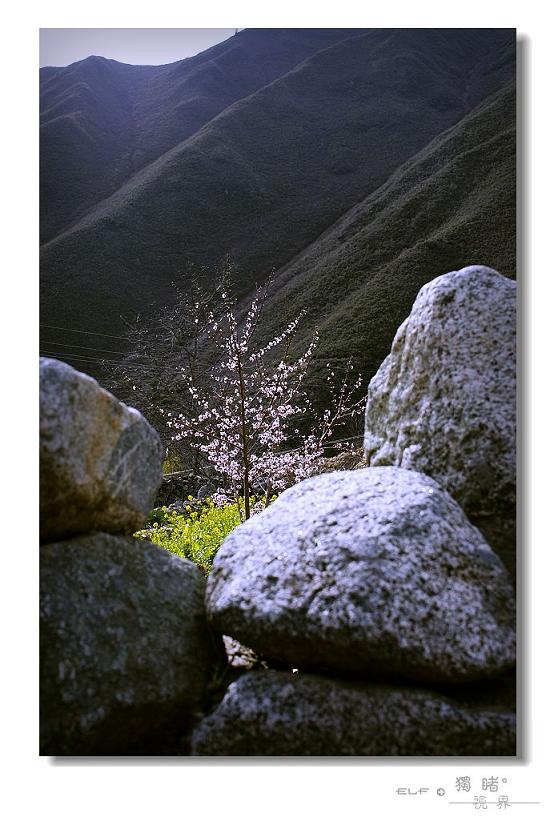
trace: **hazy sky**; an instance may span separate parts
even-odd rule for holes
[[[214,28],[210,29],[148,29],[144,28],[130,29],[93,29],[67,29],[41,28],[40,33],[40,66],[65,66],[92,55],[114,59],[123,63],[152,65],[170,63],[186,57],[192,56],[227,38],[235,33],[235,29]]]

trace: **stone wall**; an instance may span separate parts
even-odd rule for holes
[[[40,359],[40,534],[40,752],[49,755],[188,754],[190,730],[211,698],[213,685],[227,664],[222,642],[207,624],[204,603],[205,579],[195,565],[172,555],[152,544],[128,536],[142,526],[160,486],[163,451],[158,435],[138,412],[123,405],[90,378],[58,360]]]
[[[492,269],[472,266],[437,278],[421,290],[383,365],[369,384],[365,434],[366,468],[358,460],[336,460],[335,470],[304,481],[283,492],[271,506],[233,530],[219,550],[207,583],[194,565],[126,535],[139,528],[159,493],[162,453],[157,435],[139,414],[121,404],[89,378],[54,360],[41,360],[41,752],[49,754],[88,754],[512,756],[516,753],[515,670],[516,655],[515,550],[515,285]]]

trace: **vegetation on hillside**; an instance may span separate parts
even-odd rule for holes
[[[101,355],[71,347],[70,329],[122,335],[121,315],[150,314],[169,300],[176,268],[185,279],[192,263],[209,275],[229,253],[242,271],[236,293],[247,298],[275,266],[277,272],[334,225],[347,210],[382,186],[408,160],[513,77],[515,53],[512,30],[439,30],[360,30],[318,49],[302,62],[290,64],[271,82],[239,98],[187,138],[134,174],[108,198],[96,205],[68,231],[42,248],[42,321],[63,330],[43,330],[43,351],[74,354],[69,360],[98,375],[93,361]],[[409,211],[399,234],[394,217],[389,230],[384,226],[380,239],[417,254],[419,242],[434,238],[437,212],[427,213],[428,201],[413,202],[408,191],[406,197],[421,229],[411,232]],[[217,73],[218,64],[203,67],[211,75],[202,95],[215,98],[241,67],[244,51],[227,45],[225,71]],[[451,200],[457,200],[456,188],[464,185],[463,169],[451,166],[445,188],[441,167],[433,175],[433,183]],[[463,254],[454,222],[438,243],[458,250],[438,255],[431,274],[437,275],[448,257]],[[322,313],[327,317],[346,306],[337,274]],[[381,262],[377,255],[370,266],[350,271],[369,286]],[[481,222],[483,210],[478,195],[467,201],[467,218]],[[173,81],[169,74],[159,78],[159,104],[173,110],[165,93]],[[499,216],[495,212],[484,249],[489,250],[496,237]],[[161,131],[173,129],[161,107],[154,118]],[[288,48],[286,35],[275,35],[276,51]],[[347,337],[342,317],[332,328]],[[379,317],[374,331],[381,335],[380,324],[389,320],[388,314]],[[243,31],[235,40],[245,43],[250,35]],[[304,288],[303,300],[311,300],[310,287]],[[368,329],[358,329],[368,346]],[[136,126],[147,134],[146,119]],[[56,157],[57,167],[63,167],[63,156]]]
[[[326,376],[327,396],[325,408],[315,409],[303,388],[318,341],[316,332],[298,355],[291,355],[291,347],[304,319],[302,312],[280,327],[277,333],[262,344],[259,339],[271,281],[257,291],[241,320],[241,310],[229,292],[230,271],[228,267],[212,293],[193,285],[176,310],[163,310],[156,322],[160,335],[149,325],[135,329],[134,340],[156,360],[153,377],[136,376],[131,355],[110,377],[118,392],[126,391],[159,429],[171,429],[171,441],[180,443],[177,449],[167,446],[169,458],[187,462],[194,478],[204,475],[230,501],[241,495],[245,518],[250,517],[250,492],[264,493],[267,501],[272,494],[318,472],[330,446],[339,451],[353,450],[352,440],[337,439],[356,423],[356,441],[361,440],[362,399],[353,398],[361,383],[355,379],[351,361],[341,370],[328,367]]]
[[[95,55],[64,68],[43,68],[40,73],[41,148],[41,243],[51,240],[102,200],[108,197],[137,172],[191,136],[228,106],[285,73],[313,53],[349,35],[350,31],[339,29],[314,29],[282,30],[246,29],[239,34],[191,58],[160,66],[127,65]]]
[[[352,357],[366,384],[386,357],[397,329],[409,313],[420,287],[439,275],[474,263],[489,265],[513,279],[516,273],[516,149],[515,88],[512,82],[398,169],[384,185],[349,211],[327,233],[303,251],[295,260],[276,273],[269,297],[271,305],[261,331],[262,340],[274,332],[279,321],[286,320],[303,308],[306,314],[302,334],[297,339],[296,354],[317,325],[320,338],[307,386],[316,405],[324,392],[325,367],[330,360],[337,365]]]
[[[242,521],[244,509],[244,501],[240,498],[235,502],[219,505],[209,498],[201,503],[191,504],[191,510],[184,514],[164,507],[156,509],[151,513],[146,527],[134,534],[136,538],[146,539],[178,556],[189,559],[199,566],[206,575],[210,572],[217,551],[228,533]],[[256,508],[256,501],[253,497],[252,504]]]

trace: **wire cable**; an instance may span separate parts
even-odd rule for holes
[[[130,342],[126,336],[119,336],[86,330],[79,330],[73,329],[66,327],[57,326],[53,325],[39,324],[40,328],[44,328],[77,333],[95,335],[103,337],[107,337],[117,339],[121,339]]]

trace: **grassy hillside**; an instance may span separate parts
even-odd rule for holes
[[[41,242],[49,241],[94,205],[111,194],[136,172],[190,136],[226,107],[287,72],[311,54],[349,35],[352,31],[339,29],[253,30],[244,31],[194,57],[163,66],[133,66],[94,56],[64,68],[41,68],[40,101],[41,119]]]
[[[303,308],[307,313],[300,347],[317,326],[322,337],[317,355],[319,363],[311,380],[316,392],[322,371],[329,360],[336,362],[353,357],[366,384],[388,353],[396,330],[408,314],[421,286],[438,275],[474,263],[490,265],[513,279],[516,272],[516,216],[515,171],[516,148],[515,89],[513,83],[487,100],[394,173],[386,183],[349,212],[277,274],[263,333],[266,337]]]
[[[128,176],[131,169],[130,148],[134,140],[134,127],[131,88],[146,84],[156,69],[128,66],[100,57],[91,57],[62,69],[41,69],[40,98],[41,121],[40,138],[40,190],[41,242],[49,240],[94,204],[117,189],[122,179]]]
[[[308,384],[315,405],[325,405],[327,364],[338,370],[352,356],[357,371],[363,374],[362,397],[368,381],[389,352],[396,330],[409,313],[419,288],[436,276],[476,262],[495,267],[509,277],[515,278],[516,241],[515,154],[515,87],[511,84],[485,101],[455,126],[443,133],[399,169],[379,189],[355,206],[288,264],[277,271],[258,336],[259,343],[267,342],[304,309],[306,314],[293,351],[300,354],[317,328],[321,338]],[[103,372],[111,389],[127,402],[135,403],[138,397],[140,409],[163,431],[158,412],[144,398],[148,392],[155,406],[177,407],[185,383],[175,372],[176,357],[160,346],[159,337],[153,332],[145,346],[154,354],[150,364],[141,353],[129,359],[127,383],[119,375],[109,381],[112,366]]]
[[[461,120],[481,100],[504,85],[514,74],[515,44],[513,30],[364,30],[321,50],[254,93],[235,102],[189,137],[136,173],[109,198],[95,206],[81,221],[43,247],[41,281],[41,322],[121,335],[121,315],[147,314],[167,300],[170,280],[186,275],[190,264],[207,268],[207,276],[229,252],[241,271],[240,288],[244,295],[273,268],[282,268],[337,221],[348,209],[382,186],[401,164],[426,147],[438,135]],[[433,214],[425,220],[405,202],[406,213],[418,216],[420,232],[402,221],[390,242],[390,259],[393,240],[412,254],[428,239]],[[329,279],[314,300],[332,327],[339,337],[344,315],[337,301],[337,288],[345,298],[343,285],[329,286]],[[443,223],[445,234],[434,238],[439,248],[458,241],[456,232],[466,227]],[[398,297],[401,312],[411,296],[404,293],[404,275],[399,267]],[[434,261],[432,277],[449,256],[446,252]],[[429,186],[427,210],[439,196]],[[455,171],[449,184],[464,186],[464,181]],[[467,135],[467,151],[480,143]],[[479,210],[479,191],[473,190],[474,206]],[[442,180],[438,167],[431,185]],[[44,342],[57,337],[45,333]],[[311,300],[307,289],[301,300]],[[395,286],[391,277],[391,298]]]

